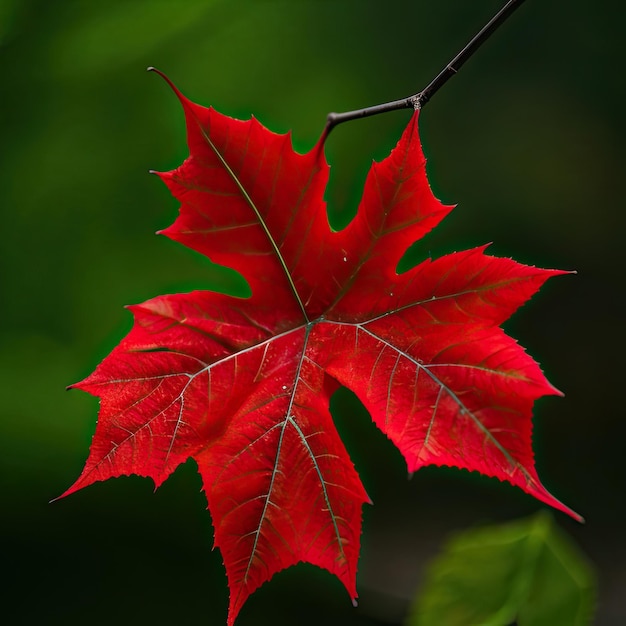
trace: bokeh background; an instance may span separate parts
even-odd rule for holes
[[[211,550],[212,529],[194,464],[185,464],[156,494],[150,481],[134,477],[108,481],[49,505],[80,474],[96,423],[97,400],[64,387],[88,374],[130,327],[130,314],[122,307],[162,293],[201,288],[229,289],[234,282],[199,256],[153,233],[172,222],[178,206],[150,169],[171,169],[186,156],[182,115],[174,96],[158,77],[144,72],[149,64],[166,71],[190,98],[241,118],[253,114],[276,132],[292,129],[296,148],[306,150],[316,142],[327,114],[404,97],[421,89],[500,5],[501,1],[339,1],[111,0],[107,2],[0,0],[0,295],[0,459],[2,550],[1,620],[8,624],[225,624],[228,591],[219,553]],[[624,75],[622,67],[624,3],[572,0],[566,3],[528,1],[425,108],[420,122],[435,194],[459,208],[417,248],[417,256],[436,255],[492,241],[491,252],[536,265],[578,270],[578,275],[555,279],[507,325],[566,396],[538,401],[535,418],[536,465],[548,488],[588,519],[583,527],[559,514],[554,517],[597,567],[600,589],[596,623],[603,626],[626,624],[625,468],[624,353]],[[453,470],[425,469],[408,481],[402,459],[346,391],[333,401],[337,424],[375,505],[366,509],[359,575],[360,605],[354,610],[339,582],[306,564],[278,575],[254,595],[240,614],[239,626],[270,624],[401,624],[427,565],[451,531],[528,515],[542,506],[506,484]],[[337,214],[354,211],[371,158],[383,159],[409,118],[408,110],[340,126],[327,142],[333,177],[327,197]]]

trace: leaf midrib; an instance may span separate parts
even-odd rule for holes
[[[284,274],[288,282],[290,289],[300,308],[304,318],[307,323],[310,321],[303,303],[297,291],[296,287],[285,260],[281,253],[277,243],[274,239],[258,208],[236,174],[196,117],[196,122],[202,135],[240,191],[245,200],[253,211],[257,218],[280,264]]]

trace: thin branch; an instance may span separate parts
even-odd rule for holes
[[[504,21],[522,4],[525,0],[509,0],[491,19],[422,91],[408,97],[398,100],[343,113],[328,113],[327,120],[322,136],[322,143],[326,140],[332,129],[339,124],[344,122],[402,109],[407,108],[421,109],[432,97],[461,67]]]

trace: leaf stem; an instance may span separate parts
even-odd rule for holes
[[[509,0],[466,45],[439,73],[422,91],[405,98],[348,112],[338,113],[332,112],[328,114],[326,124],[322,136],[322,143],[326,140],[333,128],[341,123],[401,109],[408,108],[421,109],[432,97],[460,68],[505,20],[522,4],[525,0]]]

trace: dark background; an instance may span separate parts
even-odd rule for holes
[[[3,583],[0,613],[7,624],[225,624],[228,591],[219,553],[211,551],[212,527],[193,462],[184,465],[156,494],[150,481],[133,477],[108,481],[49,505],[80,474],[95,425],[98,401],[80,392],[65,393],[65,386],[86,376],[128,330],[131,316],[122,307],[162,293],[228,286],[228,280],[194,253],[152,233],[172,222],[178,206],[148,169],[170,170],[186,156],[182,112],[162,80],[143,71],[151,64],[167,72],[190,98],[238,117],[254,114],[274,131],[292,130],[297,149],[308,150],[319,136],[326,114],[408,96],[422,88],[500,5],[500,1],[193,1],[111,0],[107,2],[0,0],[0,183],[1,377],[0,461]],[[577,270],[579,274],[555,279],[506,326],[567,396],[538,401],[535,417],[537,467],[548,489],[588,519],[584,527],[557,513],[554,518],[596,565],[600,586],[597,625],[626,624],[626,541],[624,537],[624,315],[622,266],[624,162],[623,2],[527,2],[424,109],[420,125],[435,194],[459,208],[421,244],[420,254],[439,254],[492,241],[491,252],[531,264]],[[237,624],[393,624],[402,622],[428,562],[450,531],[531,514],[543,506],[510,486],[459,471],[426,468],[408,481],[401,457],[346,392],[334,401],[338,425],[375,506],[366,508],[359,576],[360,606],[354,610],[339,582],[307,564],[279,574],[250,599]],[[381,159],[395,143],[411,113],[399,112],[339,127],[327,143],[333,179],[327,195],[332,206],[354,211],[371,158]]]

